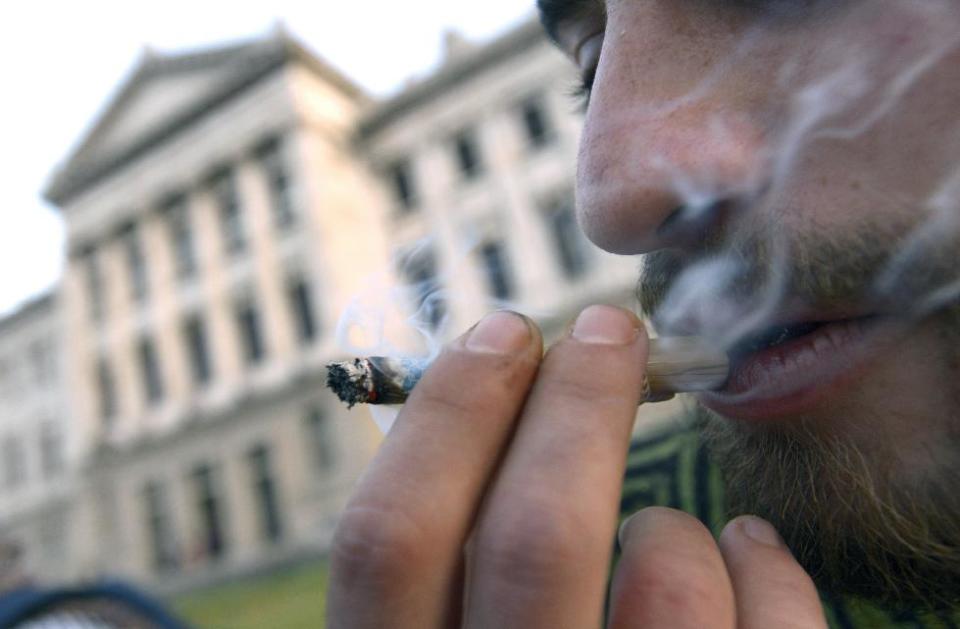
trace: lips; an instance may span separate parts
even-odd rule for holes
[[[768,328],[738,343],[730,350],[731,364],[730,376],[724,388],[718,391],[701,393],[698,398],[705,406],[731,419],[759,420],[789,417],[813,409],[856,379],[868,368],[887,319],[877,316],[860,316],[847,318],[807,320]]]

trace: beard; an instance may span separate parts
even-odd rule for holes
[[[865,440],[830,429],[830,419],[801,417],[779,422],[737,422],[700,407],[696,413],[707,447],[724,476],[731,515],[750,513],[766,519],[777,528],[796,557],[821,589],[832,594],[863,597],[885,606],[938,609],[960,605],[960,377],[960,310],[954,297],[931,304],[927,296],[955,283],[960,256],[955,236],[904,247],[905,226],[887,227],[869,226],[850,238],[789,238],[768,228],[717,236],[694,255],[669,250],[646,256],[637,295],[645,314],[657,323],[684,317],[662,311],[678,303],[696,310],[697,300],[670,294],[685,285],[683,276],[708,260],[725,259],[737,270],[700,300],[721,299],[728,305],[699,304],[702,312],[745,312],[769,296],[771,283],[777,283],[777,296],[817,306],[866,302],[889,313],[899,313],[913,325],[928,325],[937,331],[942,351],[937,364],[943,367],[952,402],[937,421],[946,428],[935,436],[940,453],[907,470],[895,444],[879,439]],[[698,333],[710,335],[712,331],[706,317],[701,317]],[[923,417],[913,419],[922,431]]]
[[[727,502],[732,514],[750,513],[760,516],[775,526],[796,558],[823,592],[861,597],[890,608],[950,609],[960,603],[960,484],[955,465],[942,464],[921,482],[900,483],[888,461],[897,460],[894,452],[868,454],[851,441],[819,433],[802,421],[775,429],[753,427],[722,418],[698,406],[698,423],[707,447],[724,478]],[[960,437],[952,435],[954,451],[960,451]]]

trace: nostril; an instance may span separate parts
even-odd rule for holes
[[[725,224],[731,217],[735,203],[731,200],[716,200],[705,203],[687,204],[675,208],[661,223],[657,229],[657,239],[666,246],[683,248],[694,247],[701,243],[715,232],[721,230]]]

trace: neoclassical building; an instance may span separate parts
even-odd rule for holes
[[[0,320],[0,488],[0,541],[6,552],[15,554],[0,570],[0,577],[29,576],[47,581],[64,582],[77,577],[76,497],[79,454],[76,450],[75,427],[66,396],[62,313],[55,291],[35,298]],[[4,570],[17,572],[21,575],[3,575]]]
[[[533,315],[553,336],[588,302],[631,303],[637,262],[603,254],[585,241],[575,225],[572,185],[580,115],[565,93],[572,79],[563,60],[531,20],[482,46],[448,35],[444,61],[436,71],[386,100],[376,100],[281,29],[249,42],[188,52],[146,53],[50,180],[44,195],[61,210],[70,249],[60,294],[69,396],[77,452],[85,467],[75,534],[86,541],[72,559],[81,574],[119,573],[170,590],[324,553],[344,500],[381,440],[365,409],[346,410],[324,390],[325,363],[353,351],[393,351],[432,344],[462,332],[487,310],[505,305]]]

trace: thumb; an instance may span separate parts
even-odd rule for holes
[[[719,539],[719,546],[733,585],[739,629],[767,629],[774,627],[789,629],[826,629],[827,625],[819,596],[811,578],[796,561],[774,527],[764,520],[753,516],[741,516],[728,523]]]

